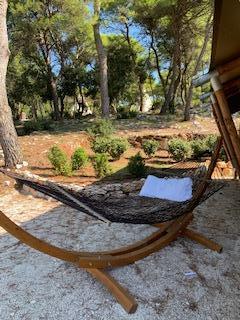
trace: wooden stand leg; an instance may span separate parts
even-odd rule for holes
[[[111,294],[114,295],[117,300],[128,313],[134,313],[136,310],[138,305],[137,304],[134,298],[129,294],[127,290],[122,287],[116,280],[105,271],[98,269],[86,269],[87,271],[99,281],[106,287],[107,287]]]
[[[187,228],[182,232],[182,234],[183,236],[195,241],[208,248],[219,253],[221,253],[223,248],[222,246],[216,243],[211,240],[208,239],[202,235],[194,231]]]

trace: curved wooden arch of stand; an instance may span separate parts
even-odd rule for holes
[[[186,228],[193,218],[192,212],[187,213],[172,221],[155,225],[160,229],[144,239],[128,246],[115,250],[100,252],[80,252],[67,250],[50,244],[32,235],[17,225],[11,220],[0,210],[0,226],[13,236],[30,247],[48,255],[74,264],[85,269],[97,279],[104,284],[115,297],[125,310],[129,313],[135,312],[137,308],[137,304],[134,298],[113,278],[103,269],[131,264],[163,248],[180,236],[184,236],[197,242],[217,252],[221,252],[222,248],[221,246],[199,234]],[[222,141],[220,138],[210,164],[206,178],[209,179],[213,171],[222,145]],[[199,198],[204,192],[206,188],[206,184],[202,183],[193,201],[191,210],[197,205]]]
[[[96,252],[92,253],[71,251],[54,246],[42,240],[35,237],[24,230],[7,217],[4,213],[0,211],[0,225],[8,232],[22,242],[32,248],[56,258],[72,263],[80,267],[85,269],[97,279],[104,284],[115,297],[125,310],[129,313],[135,312],[137,308],[137,304],[134,298],[113,278],[105,271],[100,269],[122,266],[130,264],[147,256],[163,248],[173,241],[179,236],[184,236],[196,241],[201,244],[209,248],[218,252],[221,252],[222,248],[221,246],[199,234],[186,228],[193,218],[193,214],[191,213],[186,214],[177,219],[172,222],[164,223],[157,226],[161,228],[143,240],[139,241],[132,245],[115,250],[103,252]]]

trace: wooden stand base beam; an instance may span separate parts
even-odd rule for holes
[[[66,261],[70,262],[86,270],[106,287],[128,313],[132,313],[136,311],[137,307],[137,303],[127,290],[123,288],[120,284],[103,269],[110,267],[117,267],[127,265],[135,262],[165,247],[180,236],[185,236],[200,243],[213,250],[220,252],[222,247],[207,239],[201,235],[194,232],[188,229],[187,228],[193,217],[192,212],[187,213],[168,223],[158,224],[161,229],[141,241],[139,241],[132,245],[119,249],[100,253],[98,252],[80,252],[70,251],[62,248],[56,247],[42,240],[35,237],[21,228],[8,218],[4,213],[0,211],[0,226],[22,242],[35,249],[41,252],[60,259]]]
[[[186,237],[214,251],[216,251],[219,253],[221,253],[223,248],[222,246],[218,244],[207,238],[201,234],[187,228],[182,232],[182,236]]]
[[[130,295],[128,291],[124,288],[111,276],[105,271],[97,269],[86,269],[89,273],[105,286],[109,291],[116,299],[120,305],[124,308],[127,313],[134,313],[136,310],[138,305],[134,298]]]

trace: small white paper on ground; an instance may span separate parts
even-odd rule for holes
[[[150,175],[149,175],[146,180],[141,190],[139,195],[141,196],[169,200],[173,201],[182,202],[192,199],[192,188],[193,184],[192,179],[188,177],[184,178],[160,178]]]
[[[192,271],[188,272],[185,272],[185,276],[189,278],[192,278],[197,277],[197,273]]]

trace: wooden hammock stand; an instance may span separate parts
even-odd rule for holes
[[[210,179],[223,144],[227,154],[238,174],[240,177],[240,140],[232,116],[233,113],[240,110],[240,58],[234,59],[239,56],[240,49],[239,40],[239,18],[238,14],[239,6],[239,2],[235,0],[215,0],[216,12],[214,42],[219,43],[223,46],[222,52],[213,47],[213,55],[211,72],[197,82],[198,86],[210,80],[213,89],[212,100],[213,111],[222,139],[219,139],[206,175],[206,182],[202,181],[197,192],[193,205],[189,211],[174,220],[155,225],[160,229],[151,235],[143,240],[129,246],[115,250],[103,252],[96,252],[92,253],[69,251],[52,245],[35,237],[24,230],[8,218],[4,213],[0,211],[0,226],[22,242],[35,249],[51,256],[74,264],[79,267],[84,269],[107,287],[111,293],[128,313],[134,312],[137,308],[137,304],[134,298],[114,279],[109,275],[106,269],[130,264],[147,256],[161,249],[179,237],[185,237],[195,241],[210,249],[221,252],[222,248],[221,246],[188,228],[189,223],[193,220],[193,209],[199,204],[199,200],[206,189],[207,181]],[[236,37],[237,41],[232,41],[232,46],[228,46],[226,42],[229,38],[228,33],[225,32],[226,28],[222,32],[218,32],[219,18],[222,13],[223,19],[227,18],[226,24],[230,25],[229,29],[236,33]],[[216,52],[224,55],[224,62],[219,63],[218,56],[214,57]],[[226,36],[223,40],[217,41],[221,35]],[[224,15],[225,11],[229,13]]]
[[[71,251],[57,247],[35,237],[21,228],[8,218],[4,213],[0,211],[0,226],[19,240],[32,248],[56,258],[72,263],[77,266],[84,269],[93,276],[105,286],[128,313],[133,313],[137,308],[137,303],[127,290],[122,287],[114,278],[109,275],[106,269],[131,264],[163,248],[179,237],[185,237],[195,241],[210,249],[221,252],[222,247],[214,242],[206,238],[202,235],[188,228],[189,223],[193,220],[193,211],[186,213],[172,221],[161,223],[154,225],[160,229],[146,238],[131,245],[115,250],[103,252],[79,252]],[[192,205],[192,210],[198,205],[201,197],[206,189],[217,161],[222,145],[222,140],[220,137],[215,150],[204,181],[201,182],[195,195]]]
[[[132,245],[115,250],[103,252],[97,252],[91,253],[70,251],[56,247],[48,243],[33,236],[11,221],[4,213],[0,211],[0,226],[22,242],[39,251],[62,260],[70,262],[87,271],[105,286],[128,313],[134,313],[137,307],[137,303],[127,290],[122,287],[114,278],[109,275],[106,269],[131,264],[163,248],[179,237],[185,237],[195,241],[208,248],[221,253],[222,247],[214,242],[206,238],[202,235],[191,230],[187,227],[194,217],[192,211],[188,212],[172,221],[154,225],[160,229],[143,240],[139,241]],[[240,144],[238,134],[232,118],[232,111],[236,111],[236,105],[229,104],[230,100],[234,101],[234,95],[240,93],[240,81],[229,79],[229,75],[235,72],[238,67],[240,75],[240,59],[236,60],[218,68],[217,70],[210,74],[207,80],[210,80],[214,91],[212,95],[212,102],[214,115],[220,132],[222,137],[218,142],[206,175],[206,181],[201,183],[192,210],[198,205],[199,199],[206,189],[207,183],[211,176],[216,164],[223,143],[228,156],[237,172],[240,176]],[[206,77],[205,77],[201,83],[206,82]]]
[[[137,308],[137,304],[135,300],[126,289],[121,286],[113,277],[109,275],[106,269],[131,264],[163,248],[179,237],[185,237],[195,241],[208,248],[221,253],[222,247],[198,233],[189,229],[188,226],[193,219],[193,215],[192,211],[186,213],[172,221],[161,223],[154,225],[160,229],[143,240],[139,241],[134,244],[115,250],[103,252],[93,252],[93,253],[69,251],[52,245],[31,235],[13,222],[0,210],[0,226],[22,242],[35,249],[56,258],[72,263],[88,272],[105,286],[128,313],[133,313]],[[212,95],[212,103],[214,115],[222,138],[219,139],[210,164],[204,181],[200,184],[192,210],[198,205],[199,199],[207,188],[207,182],[210,178],[215,167],[222,145],[224,145],[227,154],[239,176],[240,174],[240,143],[236,128],[232,116],[232,112],[239,108],[235,105],[231,105],[228,101],[234,101],[234,94],[239,93],[240,84],[240,80],[231,80],[229,83],[229,76],[237,67],[240,75],[240,58],[219,68],[209,75],[214,92]],[[202,82],[206,82],[206,76]]]

